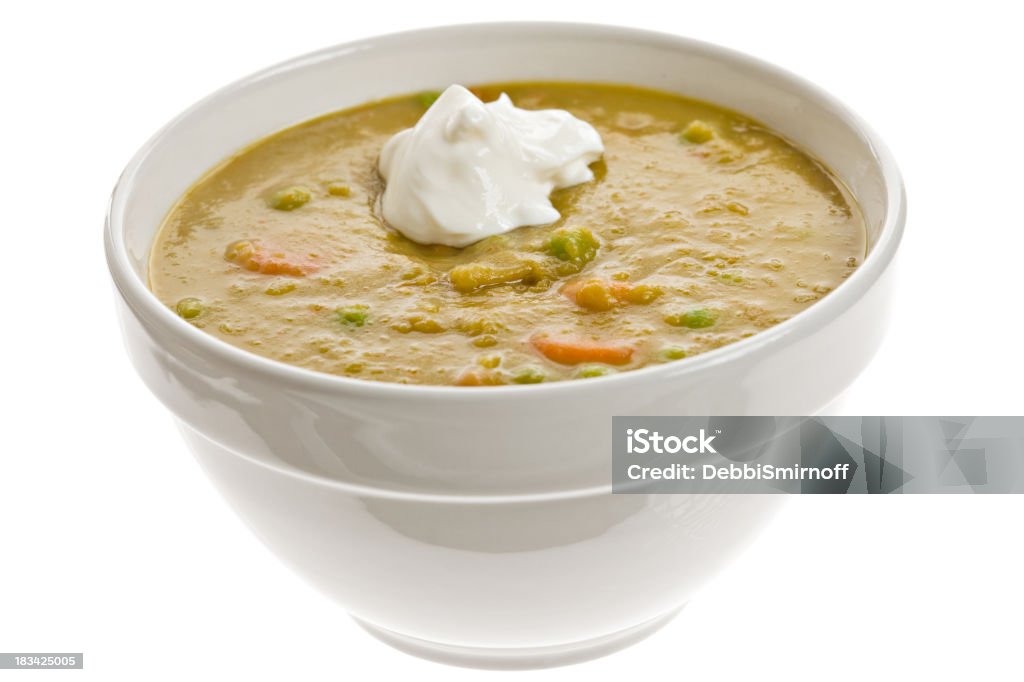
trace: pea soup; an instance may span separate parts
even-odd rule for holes
[[[346,377],[413,384],[500,385],[590,378],[666,362],[682,361],[753,335],[799,313],[830,292],[855,270],[865,254],[866,232],[858,207],[848,192],[819,162],[754,120],[711,104],[661,92],[624,86],[575,83],[508,83],[472,88],[486,102],[506,92],[519,108],[565,110],[596,128],[604,143],[604,158],[592,164],[595,180],[554,192],[551,198],[562,217],[552,224],[519,228],[461,248],[413,243],[380,218],[381,179],[376,166],[381,147],[392,135],[415,124],[437,95],[424,93],[376,102],[314,119],[263,139],[214,168],[185,193],[166,218],[152,249],[149,284],[159,299],[193,325],[235,346],[285,363]]]

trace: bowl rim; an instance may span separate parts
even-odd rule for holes
[[[569,22],[489,22],[445,25],[386,34],[334,45],[272,65],[235,81],[202,98],[166,123],[136,152],[119,177],[107,205],[104,234],[105,255],[114,284],[134,314],[160,330],[165,339],[203,356],[210,356],[236,370],[260,373],[279,384],[325,393],[396,399],[433,399],[459,403],[517,399],[533,400],[545,395],[566,399],[575,393],[609,390],[670,377],[676,380],[729,363],[738,358],[764,353],[810,335],[846,311],[871,288],[891,264],[902,238],[906,217],[906,194],[898,166],[884,142],[855,112],[817,85],[785,69],[738,51],[695,39],[657,31],[612,25]],[[178,125],[202,109],[230,100],[236,91],[293,70],[350,53],[375,49],[400,50],[404,44],[430,38],[439,42],[467,31],[512,35],[521,34],[617,40],[699,52],[741,67],[768,73],[806,93],[834,111],[866,142],[881,170],[886,196],[884,220],[874,246],[853,274],[822,299],[787,320],[747,338],[691,358],[633,369],[601,377],[534,384],[473,387],[409,384],[345,377],[303,368],[261,356],[228,343],[189,324],[160,302],[131,265],[126,242],[122,209],[133,188],[133,179],[150,155]]]

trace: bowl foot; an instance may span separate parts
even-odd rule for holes
[[[405,635],[370,623],[353,616],[358,624],[379,640],[403,652],[436,662],[463,667],[503,670],[546,668],[572,664],[608,655],[640,641],[658,630],[671,620],[682,606],[667,613],[650,620],[613,633],[586,640],[550,646],[514,648],[467,647],[435,642]]]

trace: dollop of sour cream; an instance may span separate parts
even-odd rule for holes
[[[548,198],[552,191],[591,181],[594,176],[588,165],[599,159],[605,150],[599,134],[591,125],[562,110],[527,110],[516,107],[506,93],[486,105],[462,85],[449,86],[413,127],[395,134],[382,148],[378,169],[386,184],[381,200],[381,212],[386,222],[415,242],[463,247],[487,237],[507,232],[522,226],[548,224],[561,217]]]

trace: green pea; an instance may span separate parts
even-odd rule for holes
[[[433,105],[440,96],[442,91],[425,91],[416,95],[417,102],[424,108],[428,108]]]
[[[714,129],[708,124],[699,120],[695,120],[690,122],[684,130],[679,135],[684,141],[695,144],[700,144],[708,141],[714,137]]]
[[[342,307],[337,310],[337,315],[340,322],[348,326],[357,327],[362,327],[367,323],[369,316],[369,307],[365,305],[357,304]]]
[[[584,365],[578,368],[574,376],[576,378],[592,378],[610,375],[615,373],[615,370],[608,366],[597,364],[592,364],[590,365]]]
[[[665,318],[665,322],[670,325],[678,327],[686,327],[692,329],[698,329],[710,327],[717,321],[718,315],[716,311],[705,308],[698,308],[674,315],[670,315]]]
[[[276,191],[269,197],[268,202],[269,206],[274,209],[284,211],[292,211],[304,205],[310,200],[311,196],[308,190],[300,186],[291,186]]]
[[[512,376],[511,381],[517,384],[535,384],[543,382],[546,378],[544,372],[537,367],[523,367]]]
[[[188,297],[180,300],[176,305],[175,309],[177,314],[184,319],[193,319],[199,316],[205,311],[205,307],[200,299],[192,297]]]
[[[350,197],[352,192],[350,186],[346,184],[332,183],[327,186],[328,193],[332,196],[346,197]]]
[[[676,347],[667,347],[658,352],[658,357],[661,361],[666,362],[682,359],[687,357],[687,353],[684,349]]]
[[[592,260],[596,256],[599,246],[598,240],[588,228],[563,228],[554,232],[548,243],[548,251],[551,255],[560,260],[573,263],[581,267]]]

